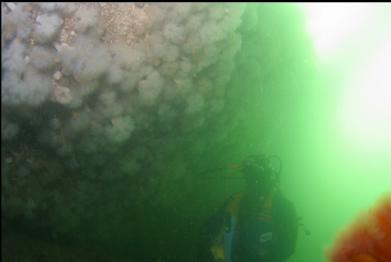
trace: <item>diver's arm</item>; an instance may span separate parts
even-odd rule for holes
[[[204,262],[213,261],[211,252],[210,251],[213,239],[214,239],[223,225],[224,217],[226,213],[227,206],[231,199],[231,198],[225,202],[223,206],[218,209],[202,226],[200,232],[200,236],[198,244],[198,255],[197,262]]]
[[[288,221],[287,219],[287,227],[288,231],[287,236],[287,254],[286,252],[287,258],[294,254],[296,247],[297,238],[298,234],[298,227],[296,210],[293,204],[291,204],[289,210],[290,208],[289,214],[290,212],[289,219]]]
[[[297,220],[296,215],[296,211],[294,206],[289,200],[285,206],[284,204],[284,211],[280,214],[281,216],[279,224],[279,228],[280,242],[279,249],[277,253],[278,258],[277,261],[286,261],[295,251],[298,232]]]
[[[197,262],[204,262],[213,261],[211,255],[210,249],[213,237],[218,227],[219,221],[220,220],[222,216],[221,211],[223,209],[220,209],[207,220],[201,227],[200,232],[200,236],[198,240],[198,247]]]

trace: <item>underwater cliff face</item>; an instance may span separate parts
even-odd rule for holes
[[[240,162],[250,152],[283,151],[293,141],[294,127],[285,128],[296,120],[294,113],[305,109],[297,89],[306,90],[312,74],[311,51],[300,27],[300,16],[291,4],[256,4],[148,3],[142,4],[80,3],[2,3],[2,226],[4,235],[25,234],[38,240],[120,253],[141,261],[191,261],[194,257],[196,240],[200,224],[229,195],[241,188],[241,179],[227,180],[219,178],[230,172],[239,177],[234,171],[225,169],[227,164]]]

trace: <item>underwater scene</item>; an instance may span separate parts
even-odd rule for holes
[[[391,262],[391,3],[229,3],[97,2],[71,3],[53,2],[33,3],[1,2],[1,260],[8,262],[102,262],[107,261],[124,262]]]

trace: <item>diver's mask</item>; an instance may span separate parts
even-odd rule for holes
[[[254,193],[257,195],[261,195],[267,193],[277,185],[279,175],[279,171],[273,165],[271,157],[267,157],[263,155],[253,155],[245,159],[242,166],[242,171],[245,177],[248,189],[250,193]]]

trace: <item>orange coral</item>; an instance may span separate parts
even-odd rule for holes
[[[391,193],[385,196],[373,210],[359,217],[355,223],[345,232],[338,238],[330,254],[330,260],[334,262],[391,262]]]

